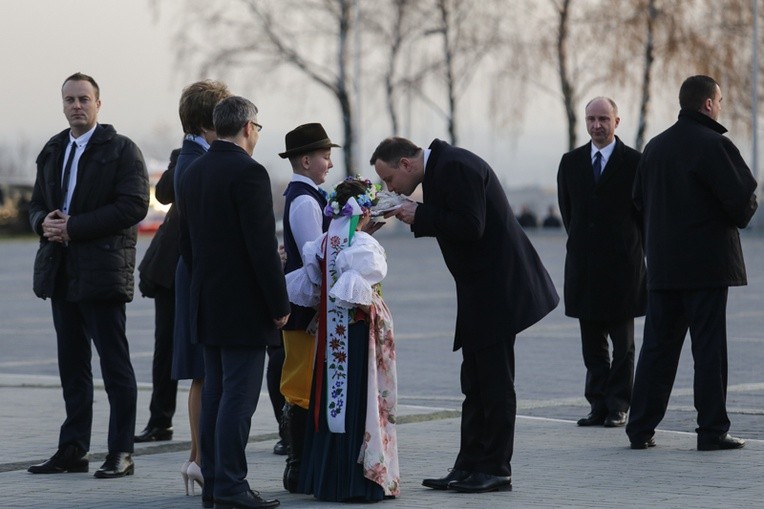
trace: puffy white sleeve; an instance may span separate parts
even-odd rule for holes
[[[320,292],[322,281],[320,262],[318,258],[323,237],[323,235],[313,241],[306,242],[303,248],[302,254],[303,260],[303,267],[286,274],[286,278],[287,290],[290,302],[294,304],[306,307],[318,307],[320,300]]]
[[[338,300],[336,305],[347,308],[351,308],[360,305],[371,305],[373,292],[372,286],[382,281],[386,275],[387,267],[384,249],[374,238],[367,234],[359,231],[355,235],[352,245],[345,248],[337,255],[336,266],[339,277],[328,294]]]

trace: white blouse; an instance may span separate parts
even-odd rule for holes
[[[358,230],[352,239],[352,243],[337,255],[336,264],[338,279],[329,291],[329,295],[335,299],[338,306],[346,308],[352,308],[358,305],[372,305],[373,286],[386,277],[387,267],[384,248],[371,235]],[[324,255],[321,246],[326,234],[322,235],[316,239],[305,244],[302,251],[303,267],[286,275],[287,289],[290,302],[301,306],[317,308],[319,304],[322,281],[320,262]]]

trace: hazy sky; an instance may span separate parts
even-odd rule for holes
[[[183,137],[177,114],[177,102],[183,86],[195,80],[192,70],[175,68],[172,56],[169,9],[164,9],[158,20],[153,18],[148,0],[0,0],[3,10],[0,25],[4,49],[0,54],[0,66],[5,76],[0,108],[6,121],[0,128],[0,135],[7,144],[26,139],[32,150],[30,165],[44,142],[55,133],[67,127],[61,108],[60,88],[62,80],[73,72],[80,71],[94,76],[100,85],[102,105],[98,121],[114,124],[118,131],[129,136],[141,146],[146,154],[156,154],[161,160]],[[486,118],[485,106],[473,97],[461,107],[459,144],[478,153],[492,165],[507,186],[516,187],[533,184],[554,188],[558,163],[567,143],[562,107],[558,98],[536,92],[528,97],[525,117],[519,135],[495,134]],[[274,180],[289,179],[289,167],[276,154],[284,149],[284,134],[294,126],[311,121],[322,121],[334,142],[343,143],[336,104],[333,97],[315,88],[272,83],[266,75],[250,83],[245,92],[229,82],[234,93],[249,96],[260,108],[259,120],[265,127],[253,156],[268,167]],[[379,112],[366,105],[362,111],[361,148],[362,160],[366,161],[378,142],[389,133],[389,124],[380,104]],[[445,123],[433,114],[432,121],[420,118],[420,127],[410,136],[416,143],[427,146],[433,137],[447,138]],[[585,96],[612,95],[621,105],[622,122],[617,132],[629,145],[633,142],[637,112],[629,110],[617,96],[605,90],[593,90]],[[650,136],[664,129],[675,118],[677,107],[671,104],[654,107],[663,120],[651,118]],[[579,145],[588,140],[580,111]],[[336,164],[343,158],[336,150],[333,156]],[[371,174],[372,168],[363,166],[364,174]],[[340,179],[339,168],[334,182]]]
[[[172,83],[171,54],[161,26],[153,22],[145,0],[34,0],[21,2],[2,0],[3,14],[0,18],[0,30],[3,40],[3,50],[0,54],[0,67],[5,75],[3,92],[0,96],[0,108],[6,121],[0,128],[5,141],[28,138],[40,146],[53,134],[67,127],[62,111],[60,88],[63,79],[74,72],[80,71],[92,75],[100,84],[102,105],[98,120],[105,123],[113,123],[119,131],[136,139],[158,124],[173,125],[177,123],[177,85]]]

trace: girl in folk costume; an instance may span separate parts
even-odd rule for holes
[[[397,393],[396,370],[392,317],[381,296],[380,283],[387,271],[384,249],[373,237],[361,230],[370,222],[370,212],[378,188],[365,179],[349,178],[337,185],[329,197],[325,214],[332,217],[328,232],[303,247],[304,267],[287,275],[289,298],[295,304],[318,308],[317,348],[299,491],[327,501],[377,501],[398,495],[400,483],[395,422]]]

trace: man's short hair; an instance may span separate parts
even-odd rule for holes
[[[98,100],[100,99],[100,89],[97,83],[94,78],[81,72],[77,72],[66,78],[62,84],[62,90],[67,81],[86,81],[90,83],[93,87],[95,91],[95,99]]]
[[[230,96],[220,101],[215,107],[213,113],[213,119],[214,127],[219,137],[232,137],[237,135],[248,122],[254,121],[258,112],[257,108],[252,102],[245,98],[238,96]]]
[[[614,116],[617,117],[618,115],[618,109],[617,105],[614,100],[608,97],[603,96],[599,96],[591,99],[585,106],[585,110],[594,102],[598,100],[604,100],[608,102],[611,106],[613,111]]]
[[[397,167],[403,157],[411,158],[417,155],[421,149],[408,139],[400,137],[389,137],[382,141],[375,150],[370,160],[370,164],[374,165],[378,159],[393,167]]]
[[[203,130],[214,130],[213,111],[216,105],[224,98],[232,96],[226,84],[219,81],[203,80],[194,83],[183,89],[179,104],[179,113],[184,133],[196,135],[201,135]]]
[[[679,101],[681,110],[696,111],[700,111],[706,99],[715,98],[716,90],[718,84],[713,78],[703,75],[696,75],[688,78],[682,83],[679,93]]]

